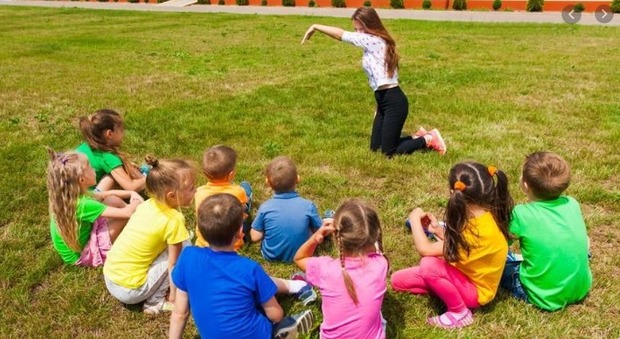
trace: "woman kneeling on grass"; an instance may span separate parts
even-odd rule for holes
[[[384,26],[376,11],[372,8],[366,7],[360,7],[354,12],[352,19],[355,32],[349,32],[336,27],[314,24],[309,27],[304,36],[302,44],[311,38],[314,32],[318,31],[338,40],[345,41],[363,49],[362,66],[367,75],[377,103],[371,136],[370,147],[373,152],[379,150],[389,157],[398,154],[410,154],[417,150],[429,148],[443,155],[448,151],[445,143],[438,130],[434,129],[428,132],[422,127],[411,136],[400,137],[408,114],[408,99],[399,86],[398,79],[398,65],[399,57],[396,51],[396,43]]]

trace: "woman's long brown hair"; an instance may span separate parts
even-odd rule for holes
[[[386,43],[385,66],[389,77],[392,77],[398,68],[399,61],[399,57],[396,51],[396,45],[394,40],[384,26],[376,11],[372,8],[368,7],[361,7],[356,10],[352,16],[352,20],[359,21],[364,27],[367,33],[382,38]]]

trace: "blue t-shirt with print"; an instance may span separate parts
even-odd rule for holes
[[[187,293],[191,310],[195,323],[202,338],[271,338],[273,324],[262,312],[261,305],[269,300],[275,295],[277,288],[275,284],[258,263],[239,255],[235,252],[214,251],[207,247],[203,248],[192,246],[184,248],[172,273],[172,280],[177,288]]]
[[[308,239],[314,230],[318,229],[322,225],[322,220],[318,213],[316,206],[310,201],[299,196],[297,192],[275,193],[272,198],[263,203],[259,208],[257,215],[252,224],[252,228],[264,234],[261,251],[264,258],[271,261],[277,261],[292,262],[297,251]]]

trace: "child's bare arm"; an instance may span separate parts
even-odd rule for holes
[[[257,231],[253,229],[251,229],[250,232],[251,240],[254,242],[260,241],[263,237],[263,232]]]
[[[170,291],[168,299],[169,302],[175,302],[175,298],[177,289],[172,280],[171,275],[172,270],[176,264],[178,258],[183,248],[182,243],[175,244],[168,244],[168,273],[170,284]]]
[[[129,174],[125,171],[122,166],[111,171],[111,175],[118,184],[125,190],[137,191],[138,192],[144,190],[145,186],[146,177],[141,177],[137,179],[132,179]]]
[[[319,244],[323,242],[324,238],[330,234],[334,231],[333,223],[333,219],[325,219],[323,225],[300,247],[295,256],[294,259],[295,262],[298,267],[305,272],[307,264],[308,259],[312,257],[316,248]]]
[[[262,304],[262,306],[268,319],[272,321],[273,323],[277,323],[281,321],[283,317],[283,310],[274,296],[266,302]]]
[[[113,219],[129,219],[136,209],[139,204],[143,202],[143,198],[135,198],[130,198],[130,203],[121,208],[109,206],[105,209],[101,215],[103,217]]]
[[[408,219],[410,223],[415,248],[421,256],[439,256],[443,255],[443,241],[433,242],[429,241],[429,240],[425,234],[422,225],[422,218],[429,215],[420,208],[415,208],[410,214]]]
[[[182,335],[184,331],[189,314],[189,306],[188,297],[187,293],[181,290],[177,290],[176,297],[173,310],[172,311],[170,319],[169,334],[169,338],[172,339],[182,338]]]

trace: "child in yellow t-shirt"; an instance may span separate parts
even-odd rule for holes
[[[239,186],[233,182],[236,174],[236,168],[237,154],[235,150],[228,146],[222,145],[216,145],[206,150],[203,156],[202,163],[203,172],[208,180],[207,184],[197,188],[195,195],[195,199],[196,213],[201,203],[208,197],[220,193],[226,193],[235,196],[245,208],[244,219],[244,234],[247,236],[249,229],[247,218],[251,208],[252,189],[248,182],[241,182]],[[195,245],[201,247],[206,247],[210,245],[203,237],[196,226],[196,238]],[[243,237],[236,240],[234,246],[235,250],[239,250],[243,246],[244,242]]]
[[[108,253],[103,271],[107,289],[115,298],[126,304],[136,304],[144,301],[143,311],[148,314],[155,314],[171,308],[176,296],[176,289],[169,279],[169,273],[175,265],[183,247],[190,244],[183,214],[178,210],[182,207],[190,205],[195,193],[195,171],[187,161],[174,159],[161,161],[147,156],[147,163],[153,167],[146,178],[146,187],[151,198],[140,205],[130,219],[123,231],[116,240]],[[170,292],[166,303],[166,293],[170,286]]]
[[[488,303],[495,297],[503,270],[508,250],[508,226],[513,205],[513,201],[509,193],[507,177],[504,173],[491,166],[487,167],[479,163],[468,162],[456,164],[450,171],[449,176],[450,197],[447,205],[445,217],[446,227],[444,231],[433,215],[417,208],[410,213],[409,217],[415,248],[422,258],[419,265],[396,272],[392,275],[392,285],[395,290],[409,292],[415,294],[435,294],[446,304],[447,312],[439,316],[428,318],[427,323],[433,326],[444,328],[458,328],[467,326],[473,323],[472,309]],[[423,224],[427,225],[429,230],[439,241],[431,243],[425,234]]]

